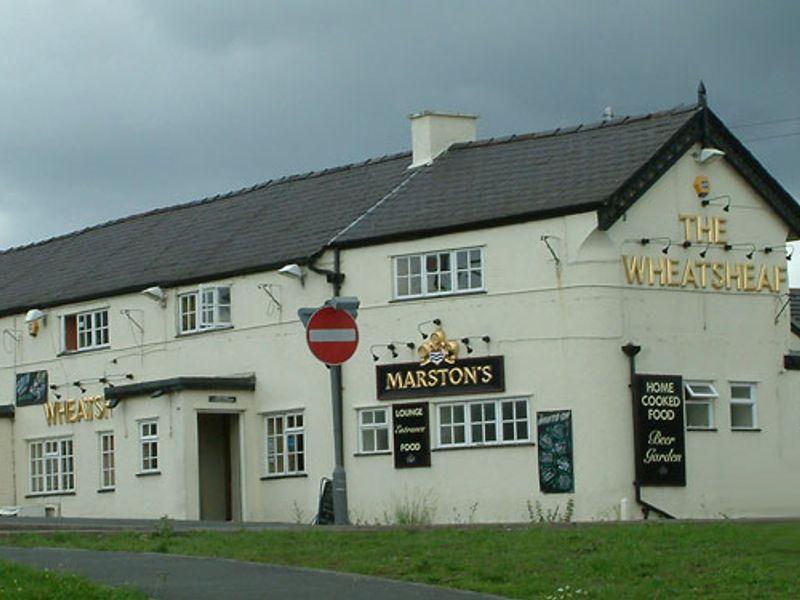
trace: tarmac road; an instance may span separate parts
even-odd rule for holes
[[[285,567],[231,560],[181,556],[151,553],[105,552],[84,550],[49,548],[20,548],[0,547],[0,560],[16,561],[38,568],[73,572],[92,580],[114,586],[130,585],[141,590],[153,598],[171,600],[200,600],[209,599],[242,600],[291,598],[295,600],[409,600],[499,600],[500,597],[364,576],[309,569]]]

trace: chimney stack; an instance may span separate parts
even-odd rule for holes
[[[473,114],[448,113],[429,111],[426,111],[410,115],[412,140],[412,163],[409,168],[413,168],[431,163],[435,158],[455,143],[475,141],[476,137],[476,123],[478,116]]]

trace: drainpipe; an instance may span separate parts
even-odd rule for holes
[[[329,366],[331,388],[335,465],[332,479],[333,491],[334,525],[348,525],[348,510],[346,476],[344,464],[343,435],[343,391],[341,369],[341,365]],[[315,258],[309,261],[308,268],[312,271],[326,276],[328,282],[332,285],[334,298],[340,296],[341,287],[346,275],[341,272],[340,257],[340,251],[337,247],[334,251],[334,271],[319,268],[313,265]]]
[[[644,519],[647,520],[651,511],[656,513],[667,519],[674,519],[674,516],[651,504],[642,499],[641,494],[641,474],[640,470],[638,445],[640,438],[639,425],[637,417],[636,372],[636,366],[635,357],[641,351],[641,347],[630,342],[620,348],[629,359],[629,386],[631,394],[632,419],[634,432],[635,458],[635,479],[633,483],[635,490],[635,501],[640,505]]]

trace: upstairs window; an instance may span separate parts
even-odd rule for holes
[[[719,394],[712,384],[708,382],[684,382],[685,394],[685,405],[686,427],[690,429],[714,429],[714,400],[718,398]]]
[[[89,311],[65,316],[62,321],[62,328],[63,348],[67,352],[109,347],[109,332],[108,309],[101,310]]]
[[[407,298],[435,296],[483,290],[483,265],[482,248],[467,248],[422,254],[399,256],[394,258],[395,298]]]
[[[736,430],[749,429],[757,429],[755,384],[746,383],[731,383],[730,388],[730,412],[731,428]]]
[[[231,326],[231,295],[229,286],[205,286],[196,291],[179,295],[179,333],[190,333]]]

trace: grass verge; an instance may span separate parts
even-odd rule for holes
[[[343,531],[314,528],[286,531],[177,533],[165,526],[152,533],[18,535],[0,538],[2,545],[75,547],[102,550],[148,551],[207,556],[353,572],[491,593],[516,598],[685,598],[789,598],[800,594],[800,523],[664,523],[564,526],[356,529]]]
[[[42,571],[22,565],[0,561],[0,600],[32,600],[144,600],[148,597],[140,592],[125,588],[114,588],[92,583],[75,575],[51,571]]]

